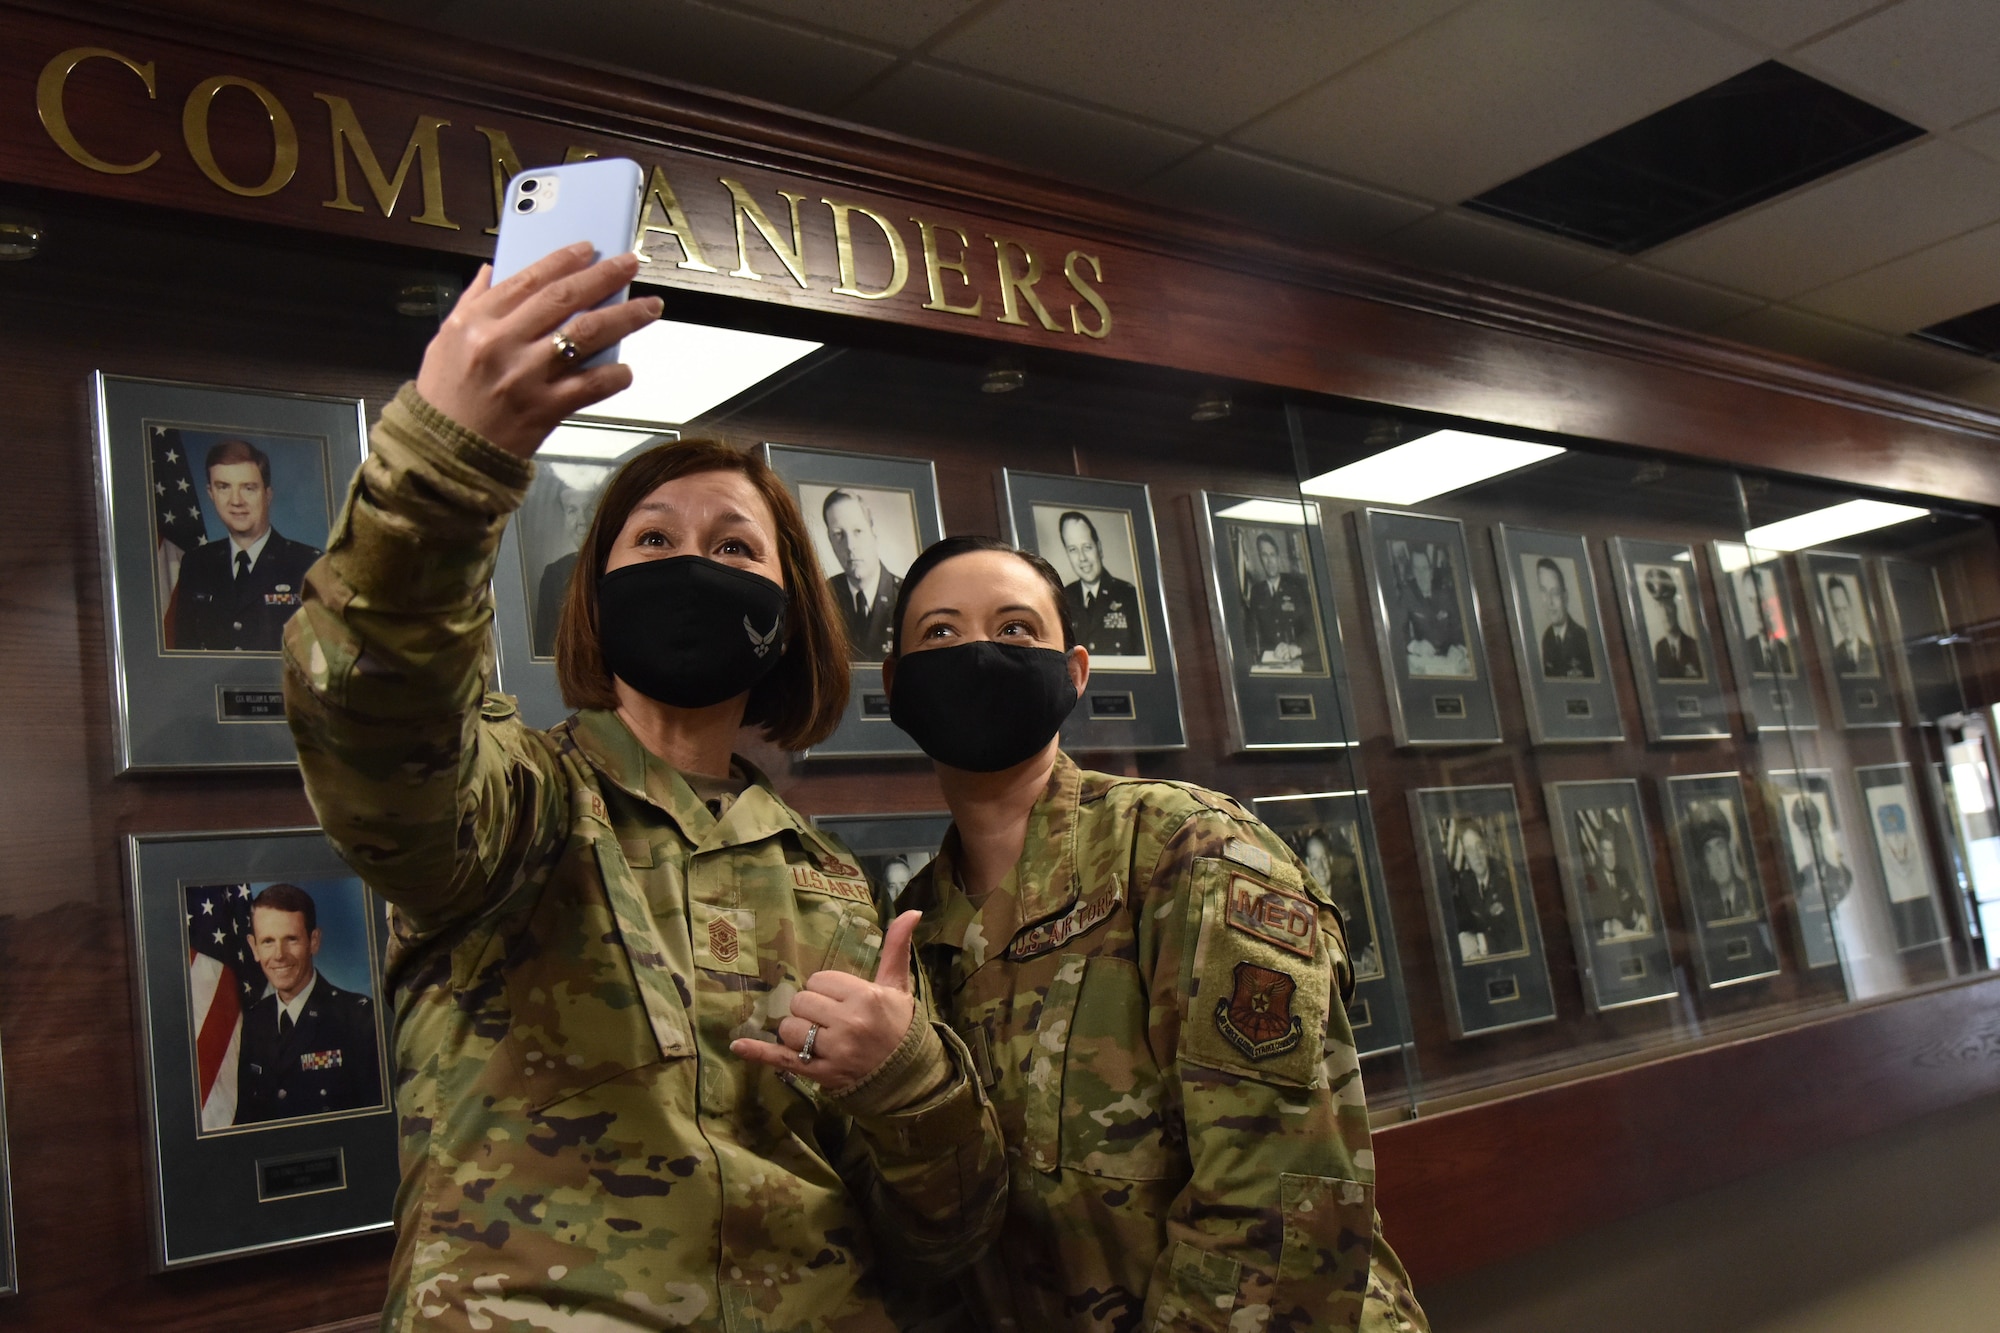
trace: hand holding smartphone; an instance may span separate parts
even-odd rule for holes
[[[599,259],[629,252],[633,247],[638,222],[643,174],[636,161],[613,157],[521,171],[508,183],[493,264],[493,281],[496,285],[555,251],[579,241],[589,241]],[[619,344],[614,343],[578,363],[586,368],[609,364],[618,360]],[[605,308],[627,299],[629,286],[606,297],[593,308]]]

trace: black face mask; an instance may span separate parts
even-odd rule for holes
[[[1066,653],[1052,649],[982,641],[912,653],[897,659],[890,704],[891,720],[914,739],[930,758],[952,767],[975,772],[998,772],[1030,758],[1054,736],[1077,702],[1078,694],[1069,674]]]
[[[641,561],[604,574],[598,584],[601,649],[607,670],[640,692],[667,705],[684,708],[706,707],[744,693],[764,678],[782,657],[786,592],[766,577],[695,556]]]

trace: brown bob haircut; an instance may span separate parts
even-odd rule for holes
[[[687,439],[658,445],[629,460],[610,480],[601,497],[562,603],[556,645],[557,677],[565,702],[570,708],[615,709],[616,691],[601,652],[598,584],[627,519],[640,502],[660,486],[681,477],[715,471],[735,472],[745,478],[767,503],[777,524],[777,551],[788,594],[785,645],[778,664],[751,690],[744,719],[781,747],[798,751],[824,740],[839,724],[849,693],[849,648],[844,624],[831,599],[797,505],[784,484],[761,458],[712,439]]]

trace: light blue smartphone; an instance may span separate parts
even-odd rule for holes
[[[493,264],[493,279],[497,284],[557,250],[580,241],[590,241],[599,259],[631,251],[637,231],[643,175],[638,163],[619,157],[523,170],[512,178],[506,190]],[[584,366],[606,365],[618,359],[618,343],[587,358]],[[629,288],[606,297],[597,308],[613,305],[627,298]]]

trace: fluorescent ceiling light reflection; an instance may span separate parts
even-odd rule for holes
[[[1269,499],[1249,499],[1217,511],[1216,518],[1250,522],[1283,524],[1297,526],[1318,523],[1317,506],[1306,502],[1297,502]]]
[[[588,416],[676,425],[696,419],[714,407],[779,372],[820,347],[820,343],[727,329],[659,320],[624,339],[620,358],[634,370],[633,386],[592,407]]]
[[[553,460],[589,460],[595,462],[611,462],[622,458],[648,442],[677,436],[678,432],[670,430],[650,430],[590,424],[572,421],[561,424],[551,433],[538,452],[537,458],[550,461],[560,470],[562,465]]]
[[[1927,516],[1930,511],[1924,508],[1874,500],[1853,500],[1749,530],[1744,539],[1752,547],[1764,550],[1786,552],[1810,548],[1860,533]]]
[[[1303,494],[1393,504],[1413,504],[1547,459],[1564,452],[1564,448],[1447,429],[1441,430],[1301,482]]]

